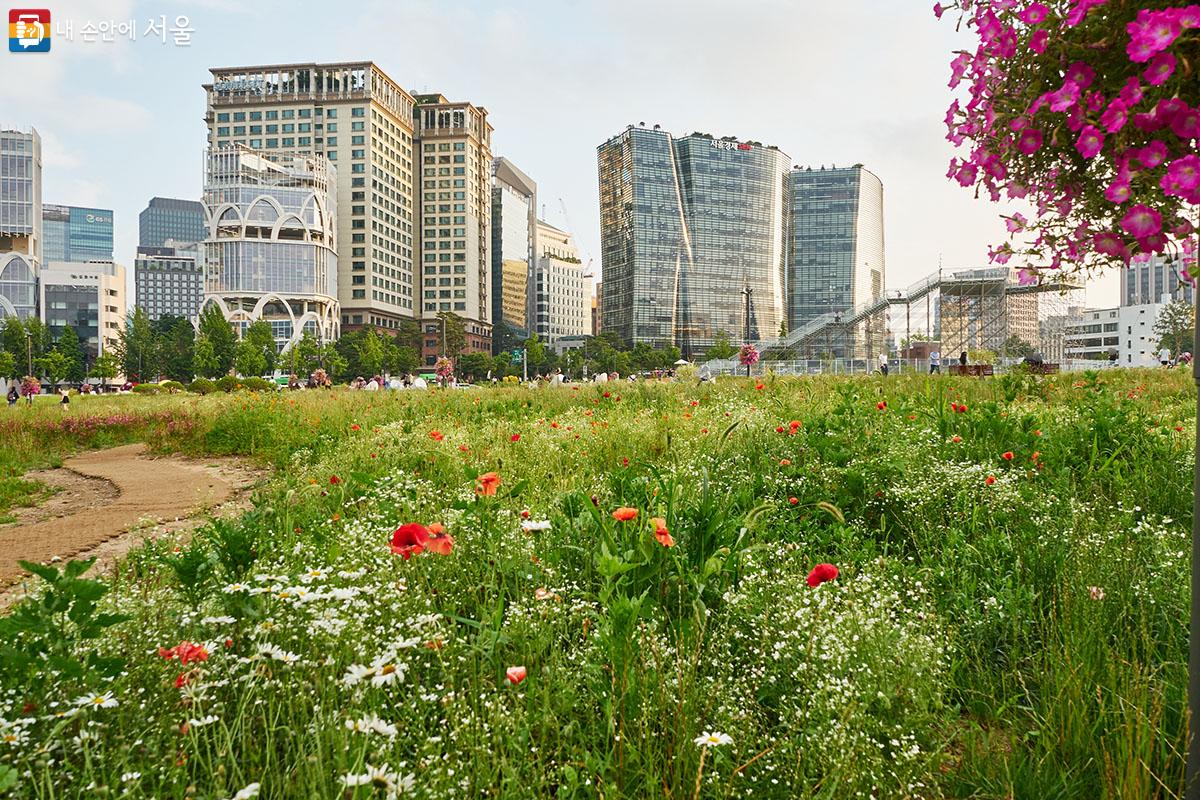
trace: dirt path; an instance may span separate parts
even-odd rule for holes
[[[82,454],[66,460],[63,469],[44,472],[32,476],[61,488],[59,492],[39,508],[18,511],[18,524],[0,527],[0,591],[24,575],[17,560],[47,562],[57,556],[62,559],[96,556],[109,563],[138,543],[131,529],[162,523],[171,530],[195,526],[195,515],[226,502],[262,477],[246,467],[226,462],[203,462],[171,457],[153,458],[146,455],[145,445],[137,444]]]

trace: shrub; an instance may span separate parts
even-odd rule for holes
[[[180,392],[184,390],[183,384],[177,381],[172,380],[168,380],[158,383],[159,387],[164,391],[171,393]]]
[[[240,387],[249,391],[266,392],[274,391],[279,387],[272,381],[257,377],[244,378],[240,382]]]
[[[159,394],[163,391],[160,386],[156,384],[139,384],[133,387],[132,391],[138,394],[145,395],[155,395]]]
[[[239,386],[241,382],[239,379],[233,376],[225,376],[215,381],[215,388],[220,391],[230,393],[236,390]]]
[[[216,385],[212,380],[205,378],[196,378],[188,387],[189,391],[197,394],[204,395],[208,394],[216,390]]]

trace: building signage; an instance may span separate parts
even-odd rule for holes
[[[734,141],[720,140],[712,140],[710,143],[712,147],[723,150],[733,150],[748,151],[752,149],[751,144],[739,143]]]
[[[88,214],[84,217],[87,223],[105,223],[112,224],[112,217],[93,214]]]
[[[246,78],[244,79],[232,79],[219,81],[214,83],[214,91],[218,93],[232,93],[263,94],[264,90],[265,82],[264,78]]]

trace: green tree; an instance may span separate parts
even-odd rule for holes
[[[115,350],[121,361],[123,371],[131,381],[143,382],[156,376],[158,369],[158,338],[155,333],[150,320],[144,309],[137,307],[126,319],[126,326],[119,332]]]
[[[0,377],[13,378],[17,368],[17,360],[13,353],[6,351],[0,351]]]
[[[1159,339],[1158,348],[1168,348],[1174,356],[1189,350],[1194,340],[1195,309],[1193,305],[1184,301],[1175,300],[1162,309],[1154,323],[1153,332]]]
[[[196,372],[193,364],[195,340],[195,329],[190,321],[181,317],[168,315],[152,322],[158,345],[158,361],[161,372],[171,379],[185,383],[191,381]]]
[[[718,331],[714,337],[714,342],[705,355],[708,360],[719,359],[725,360],[733,358],[738,352],[738,348],[732,345],[728,332],[722,331]]]
[[[466,324],[464,319],[458,315],[451,312],[441,312],[436,316],[443,321],[445,328],[442,338],[445,352],[441,354],[454,358],[464,351],[466,344]]]
[[[387,344],[382,336],[373,330],[367,330],[357,348],[359,363],[366,374],[372,376],[380,373],[383,369],[388,357]]]
[[[106,387],[109,381],[113,379],[118,375],[120,367],[120,363],[117,357],[110,352],[104,352],[97,357],[92,367],[91,374],[101,380],[101,385]]]
[[[209,304],[199,317],[198,333],[207,339],[212,349],[212,353],[217,366],[216,377],[227,374],[234,365],[235,352],[237,345],[237,337],[232,327],[215,304]]]
[[[83,347],[74,329],[70,326],[66,326],[55,345],[53,349],[60,353],[67,359],[68,365],[65,378],[73,382],[81,382],[85,376],[85,367],[87,360],[87,352]]]
[[[422,335],[420,325],[414,320],[410,320],[406,319],[401,321],[396,331],[395,339],[397,346],[411,348],[419,354],[422,348]]]
[[[525,356],[528,361],[529,374],[532,375],[539,372],[548,366],[548,360],[545,345],[540,339],[538,335],[534,333],[524,342]]]
[[[284,357],[288,365],[289,372],[298,376],[307,377],[320,366],[320,347],[316,339],[309,331],[305,330],[300,339],[291,346]]]
[[[55,390],[67,374],[71,366],[70,359],[60,351],[52,350],[40,358],[35,360],[35,366],[50,382]]]
[[[19,317],[11,316],[5,319],[3,327],[0,331],[0,344],[5,352],[12,354],[14,358],[14,364],[11,373],[6,373],[3,377],[18,378],[31,371],[28,359],[26,329]]]
[[[504,320],[500,320],[493,327],[493,353],[498,354],[520,348],[523,342],[516,328]]]
[[[492,368],[492,358],[488,354],[480,352],[470,352],[462,355],[458,358],[456,366],[458,374],[474,381],[486,378],[487,374]]]
[[[259,377],[266,371],[266,360],[261,349],[248,339],[244,339],[237,344],[235,351],[235,368],[238,374],[244,377]]]
[[[420,357],[419,350],[409,345],[398,345],[393,349],[389,368],[394,374],[411,373],[417,370],[420,365]]]
[[[1004,343],[1002,347],[1002,351],[1005,356],[1012,358],[1024,358],[1032,355],[1036,352],[1036,348],[1031,343],[1027,342],[1016,335],[1011,335]]]
[[[261,373],[273,373],[278,360],[278,350],[270,322],[260,319],[249,325],[243,336],[243,341],[250,342],[253,347],[259,351],[262,356],[265,366]]]
[[[193,355],[193,368],[196,375],[207,378],[219,378],[229,372],[223,369],[217,357],[212,344],[206,335],[201,334],[196,337]]]

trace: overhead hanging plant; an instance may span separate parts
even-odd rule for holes
[[[1196,263],[1197,207],[1200,201],[1200,5],[1114,0],[1059,0],[1050,3],[1021,0],[963,0],[933,7],[937,16],[953,15],[978,40],[974,50],[959,51],[951,63],[950,87],[956,94],[946,114],[947,137],[962,153],[951,160],[947,177],[993,201],[1027,201],[1033,216],[1016,213],[1004,217],[1009,239],[990,249],[992,262],[1018,267],[1022,282],[1034,282],[1051,270],[1089,271],[1161,254],[1179,258],[1180,278],[1191,282]]]

